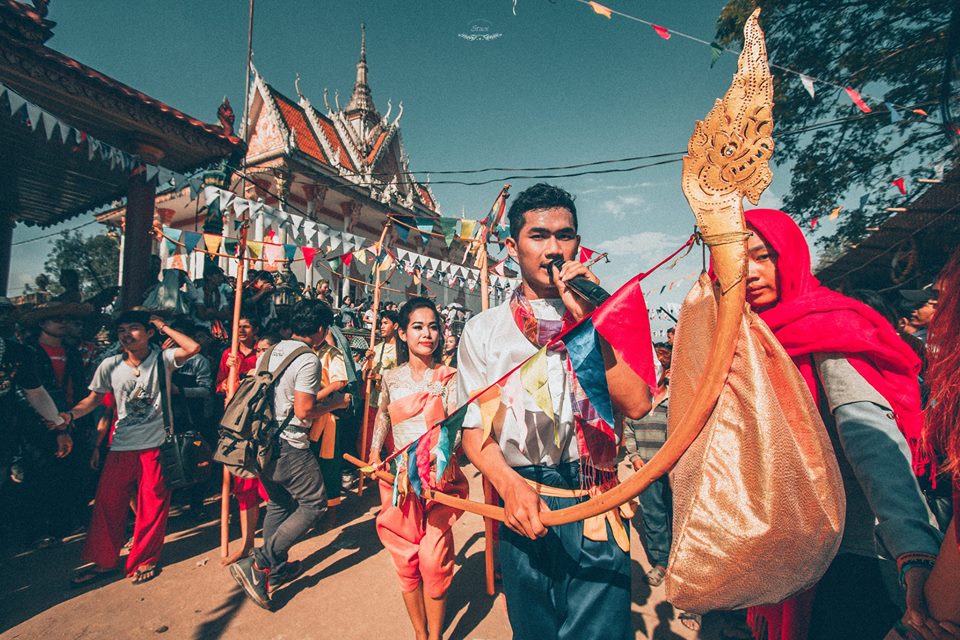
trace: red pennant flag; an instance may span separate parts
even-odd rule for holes
[[[595,252],[591,250],[581,246],[579,256],[579,262],[586,264],[591,259]]]
[[[813,230],[815,229],[819,221],[819,217],[814,217],[810,222],[810,229]]]
[[[596,310],[593,317],[594,328],[604,339],[622,355],[623,359],[652,389],[656,389],[657,382],[650,343],[651,339],[648,312],[639,282],[641,276],[636,276],[612,295],[611,298]]]
[[[658,36],[665,40],[669,40],[671,38],[671,34],[667,28],[655,24],[651,24],[652,28],[654,29]]]
[[[866,113],[870,113],[871,109],[864,101],[860,95],[858,91],[848,86],[845,90],[848,95],[853,102],[862,112]]]
[[[929,115],[928,112],[921,108],[917,108],[912,110],[912,112],[920,115],[925,117]]]
[[[902,195],[906,195],[907,193],[905,185],[905,178],[901,177],[891,181],[891,184],[897,187],[901,194]]]
[[[346,253],[341,256],[341,260],[345,266],[349,266],[351,264],[354,254],[352,253]]]
[[[275,236],[276,235],[274,230],[273,229],[269,229],[265,236],[265,240],[268,242],[272,242]]]
[[[307,268],[311,267],[315,257],[317,249],[312,247],[302,246],[301,249]]]

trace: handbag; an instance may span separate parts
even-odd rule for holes
[[[174,429],[168,389],[167,370],[163,362],[163,351],[157,354],[157,372],[160,390],[161,409],[166,437],[160,448],[159,455],[161,468],[167,489],[176,490],[205,481],[210,475],[212,459],[212,451],[199,432],[192,430],[176,433]]]
[[[717,404],[699,436],[677,463],[670,476],[673,493],[673,539],[666,577],[666,598],[678,608],[699,613],[779,602],[815,584],[825,572],[840,545],[845,515],[845,496],[836,456],[814,400],[795,365],[764,322],[747,309],[742,320],[733,362]],[[700,387],[717,313],[717,294],[708,277],[704,274],[685,299],[677,328],[672,367],[668,431],[683,414]]]

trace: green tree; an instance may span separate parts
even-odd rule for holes
[[[78,231],[64,231],[55,241],[49,256],[44,264],[45,272],[54,283],[58,283],[61,271],[65,269],[72,269],[80,275],[81,288],[85,298],[93,295],[105,288],[115,286],[118,278],[119,248],[117,240],[106,233],[85,237]],[[50,289],[55,293],[62,293],[62,288],[57,284],[51,284]]]
[[[725,46],[742,45],[742,25],[756,6],[762,7],[760,19],[772,63],[840,86],[815,81],[816,96],[812,99],[797,75],[774,68],[776,162],[791,165],[794,173],[783,205],[801,224],[827,214],[846,199],[855,203],[838,219],[837,232],[819,242],[829,254],[858,241],[889,215],[885,208],[902,202],[902,196],[889,182],[899,177],[932,177],[935,163],[954,156],[958,142],[955,120],[960,44],[960,0],[728,0],[717,21],[717,41]],[[863,114],[841,87],[849,86],[862,93],[872,112]],[[912,110],[923,109],[928,117]]]

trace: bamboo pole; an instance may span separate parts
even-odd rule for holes
[[[484,538],[485,546],[484,551],[486,592],[492,597],[495,593],[495,547],[497,535],[496,528],[498,524],[493,520],[484,516]],[[482,240],[478,245],[478,259],[480,263],[481,295],[481,311],[489,310],[489,271],[487,245],[487,233],[485,229],[481,236]],[[491,482],[484,476],[482,482],[484,500],[486,504],[498,505],[499,497]]]
[[[360,448],[361,458],[365,460],[369,458],[369,452],[367,448],[368,423],[371,399],[373,376],[372,366],[368,372],[365,387],[365,400],[361,426],[361,437]],[[372,310],[372,321],[370,343],[370,350],[374,349],[376,341],[381,288],[380,263],[375,260],[374,279],[374,288]],[[385,223],[377,245],[377,258],[384,249],[385,238],[391,223],[389,218]],[[358,483],[358,496],[363,494],[364,478],[361,473]]]

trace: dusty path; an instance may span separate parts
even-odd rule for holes
[[[219,562],[217,520],[197,526],[176,512],[172,513],[160,577],[137,587],[120,578],[81,590],[71,590],[67,584],[78,561],[83,538],[78,537],[59,547],[3,557],[0,569],[0,638],[53,640],[83,638],[215,638],[380,640],[412,637],[390,558],[375,534],[373,519],[379,507],[376,492],[367,490],[361,498],[353,493],[339,509],[337,526],[300,542],[290,555],[305,560],[305,575],[274,593],[275,612],[266,612],[248,601]],[[445,638],[480,640],[511,638],[502,596],[488,597],[484,592],[482,520],[467,513],[456,525],[457,568],[449,598]],[[681,627],[671,606],[663,600],[663,587],[651,590],[641,578],[648,565],[633,532],[634,584],[634,618],[637,639],[718,638],[720,622],[709,617],[700,636]],[[480,495],[476,471],[468,466],[472,495]]]

